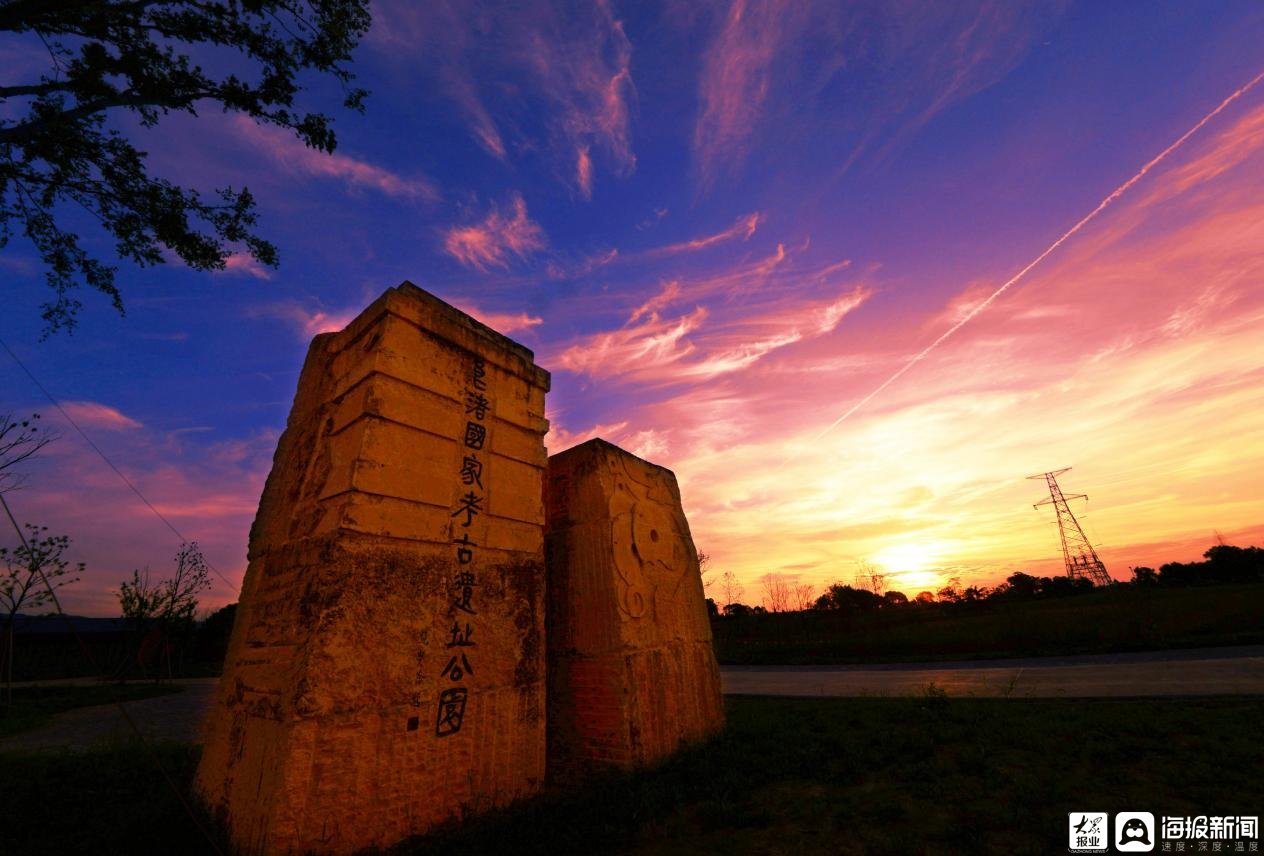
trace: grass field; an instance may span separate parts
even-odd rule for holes
[[[729,699],[729,725],[723,735],[655,770],[604,779],[571,793],[546,795],[399,846],[394,856],[500,853],[555,854],[1053,853],[1064,852],[1067,812],[1139,810],[1163,814],[1258,814],[1263,803],[1264,699],[1105,701],[948,699],[932,692],[920,699]],[[11,838],[2,850],[15,853],[204,853],[211,848],[138,748],[120,747],[84,755],[0,756],[0,833]],[[183,785],[196,766],[197,748],[177,744],[160,749],[161,759]]]
[[[1075,596],[1024,602],[991,602],[969,605],[904,606],[857,614],[815,611],[714,619],[716,653],[722,664],[814,664],[900,662],[1075,654],[1264,643],[1264,584],[1176,588],[1140,588],[1120,586]]]
[[[27,687],[13,690],[12,707],[6,707],[0,702],[0,738],[35,728],[47,722],[55,713],[76,708],[148,698],[178,692],[183,688],[178,686],[143,683],[144,684]],[[4,691],[0,687],[0,700]]]

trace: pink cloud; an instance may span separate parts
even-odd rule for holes
[[[569,263],[554,259],[546,264],[546,273],[551,279],[562,280],[582,278],[587,276],[617,260],[621,256],[617,248],[610,249],[592,254],[574,263]]]
[[[518,4],[487,11],[444,0],[418,4],[385,1],[374,4],[374,25],[368,40],[396,64],[421,63],[437,82],[437,89],[456,104],[472,136],[492,156],[506,161],[518,150],[548,150],[562,166],[557,172],[585,198],[590,198],[598,163],[620,176],[631,173],[637,162],[630,143],[631,101],[636,94],[631,72],[631,44],[610,3],[600,2],[564,12],[546,4]],[[525,123],[515,112],[519,98],[509,105],[500,104],[505,92],[523,92],[546,107]],[[521,129],[538,122],[546,128],[545,139],[534,139]],[[484,49],[490,40],[502,47],[494,52]]]
[[[761,143],[771,142],[767,130],[777,122],[839,141],[837,176],[843,174],[864,157],[878,161],[907,144],[936,115],[1004,78],[1021,60],[1062,11],[1062,0],[1023,4],[992,2],[947,4],[885,3],[863,4],[802,3],[789,0],[731,0],[719,10],[706,48],[698,88],[699,111],[693,126],[692,148],[701,186],[711,186],[720,175],[736,170]],[[851,81],[868,81],[862,90]]]
[[[496,312],[486,311],[472,304],[455,298],[452,303],[462,311],[496,331],[505,334],[526,330],[539,326],[543,323],[543,319],[523,312],[516,313]]]
[[[674,280],[665,284],[661,290],[634,310],[629,319],[629,323],[633,323],[646,316],[653,315],[672,303],[681,296],[681,289],[678,281]]]
[[[744,0],[735,0],[729,7],[724,23],[711,46],[706,52],[699,87],[700,112],[693,132],[693,147],[704,185],[714,179],[722,164],[743,159],[749,138],[772,87],[771,65],[779,53],[784,34],[796,17],[796,4],[784,2],[749,3]]]
[[[284,301],[251,308],[248,313],[251,317],[275,318],[288,323],[304,339],[309,339],[318,334],[340,331],[362,311],[363,307],[337,310],[326,310],[322,308],[309,308],[296,301]]]
[[[252,318],[274,318],[288,323],[301,338],[308,339],[322,333],[337,332],[345,328],[364,308],[354,306],[337,309],[327,309],[305,305],[297,301],[283,301],[255,307],[248,312]],[[451,298],[450,302],[462,311],[500,333],[506,334],[535,328],[543,323],[542,318],[523,312],[499,312],[486,310],[462,298]]]
[[[295,174],[321,178],[338,178],[355,188],[371,189],[392,197],[433,201],[439,199],[439,193],[431,181],[421,177],[406,178],[390,171],[339,152],[329,154],[307,147],[289,132],[282,129],[258,124],[248,117],[238,115],[233,120],[233,127],[238,134],[284,169]]]
[[[629,423],[625,421],[621,422],[594,425],[583,431],[573,433],[566,430],[561,426],[558,415],[552,413],[548,413],[550,428],[544,439],[544,444],[550,454],[555,454],[595,438],[609,439],[620,436]]]
[[[547,243],[542,228],[529,218],[523,196],[515,194],[511,201],[512,215],[506,216],[495,206],[483,221],[473,225],[451,228],[444,234],[444,249],[456,260],[467,266],[482,270],[492,267],[508,268],[511,256],[522,258],[545,247]]]
[[[650,257],[670,255],[692,252],[708,248],[721,243],[739,239],[743,241],[749,240],[754,234],[763,217],[759,212],[754,212],[739,219],[729,228],[720,232],[694,239],[646,251],[644,255]]]
[[[991,586],[1016,569],[1045,574],[1060,572],[1059,546],[1049,518],[1029,508],[1039,498],[1023,475],[1074,464],[1067,488],[1092,496],[1083,516],[1113,575],[1125,579],[1130,565],[1192,560],[1214,542],[1217,528],[1244,545],[1261,535],[1256,474],[1264,464],[1259,428],[1264,351],[1258,330],[1264,322],[1262,185],[1264,138],[1252,145],[1254,110],[1230,118],[1223,132],[1155,167],[1146,179],[1010,291],[834,433],[820,435],[829,420],[863,398],[944,327],[966,318],[1008,273],[974,272],[947,305],[901,305],[898,314],[875,310],[841,335],[807,336],[847,310],[846,293],[812,306],[752,305],[738,319],[715,308],[704,329],[689,334],[692,352],[670,369],[681,381],[659,394],[654,376],[625,379],[626,407],[612,407],[605,416],[662,434],[665,464],[677,471],[695,538],[750,585],[771,568],[803,567],[814,585],[844,579],[860,558],[907,556],[924,570],[898,569],[909,585],[933,589],[948,576]],[[737,363],[763,350],[738,371],[708,373],[726,355]],[[776,335],[797,328],[802,336],[793,347],[775,348]]]
[[[112,460],[185,539],[198,541],[207,559],[224,578],[213,574],[211,590],[200,599],[204,609],[235,601],[245,563],[246,542],[277,439],[275,432],[211,443],[186,443],[187,437],[139,426],[110,439],[108,450]],[[71,536],[71,561],[85,561],[87,568],[80,581],[59,592],[68,611],[83,614],[118,615],[117,587],[136,568],[147,568],[161,577],[168,573],[181,540],[76,436],[66,435],[37,458],[27,487],[11,501],[20,519],[47,526],[54,532]],[[90,504],[83,501],[85,494],[94,498]]]
[[[689,315],[670,321],[662,321],[654,314],[640,324],[613,331],[595,334],[564,350],[551,361],[560,368],[594,376],[608,376],[627,372],[659,374],[669,367],[677,364],[694,350],[693,346],[684,340],[687,335],[699,328],[707,314],[706,309],[700,307]]]
[[[702,324],[709,314],[704,306],[676,319],[660,319],[657,309],[675,299],[680,289],[675,283],[669,283],[662,292],[635,310],[623,328],[591,335],[566,348],[553,359],[558,367],[593,377],[620,377],[643,382],[671,382],[710,379],[746,369],[769,354],[793,344],[832,332],[846,315],[862,305],[873,292],[859,285],[832,299],[763,301],[757,313],[716,315],[704,330]]]
[[[127,416],[115,408],[101,403],[86,401],[61,401],[61,407],[79,426],[114,431],[137,429],[144,427],[141,423]]]
[[[576,176],[576,182],[582,196],[586,199],[590,199],[592,194],[592,163],[588,146],[580,147],[577,153]]]
[[[224,272],[245,274],[263,280],[270,280],[272,276],[270,271],[253,257],[247,253],[232,253],[227,257],[225,265]]]

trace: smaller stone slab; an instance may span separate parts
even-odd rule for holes
[[[546,506],[548,776],[556,782],[611,768],[625,769],[653,763],[723,727],[721,686],[697,558],[674,474],[597,438],[548,459]]]

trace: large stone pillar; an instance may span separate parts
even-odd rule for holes
[[[225,667],[209,722],[195,787],[229,829],[234,846],[247,853],[343,853],[392,843],[467,809],[482,810],[534,792],[545,773],[543,499],[546,372],[534,366],[532,353],[407,282],[386,292],[341,332],[314,338],[250,536],[249,562]]]
[[[673,473],[600,440],[593,440],[548,458],[546,551],[548,575],[548,662],[549,776],[560,782],[603,769],[648,765],[723,727],[721,689],[697,558]]]

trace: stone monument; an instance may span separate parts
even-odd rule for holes
[[[723,724],[721,689],[696,553],[673,473],[601,440],[592,440],[549,458],[546,526],[549,779],[566,782],[603,769],[625,769],[652,763],[720,729]]]
[[[546,774],[543,528],[544,402],[550,375],[534,365],[532,353],[407,282],[389,290],[340,332],[314,338],[250,536],[248,565],[226,663],[208,725],[195,787],[228,830],[235,849],[247,853],[343,853],[391,844],[466,810],[492,808],[538,790]]]

